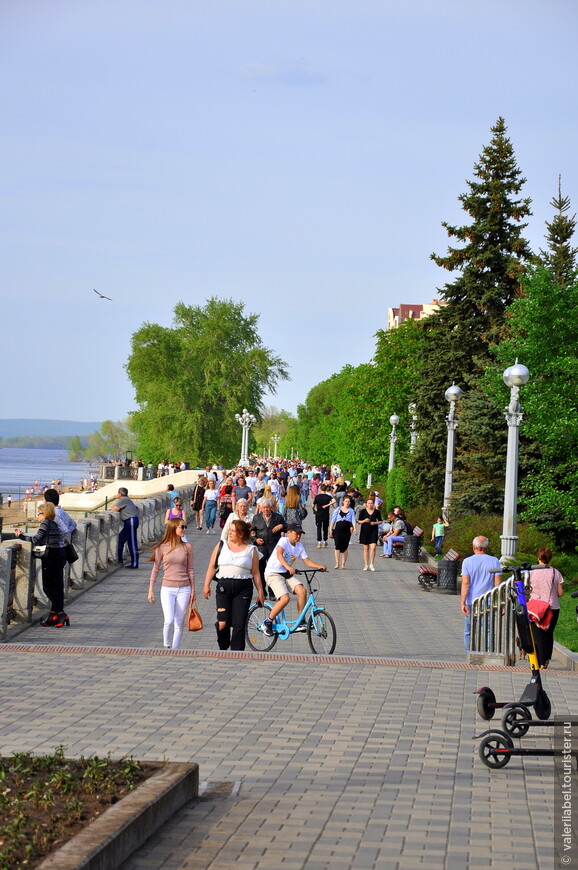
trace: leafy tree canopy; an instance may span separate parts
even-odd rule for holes
[[[127,372],[135,390],[138,409],[132,416],[133,425],[138,435],[141,454],[152,461],[184,459],[194,465],[217,461],[231,463],[239,459],[240,431],[234,415],[245,407],[260,418],[263,394],[274,391],[279,380],[288,378],[286,365],[280,357],[264,346],[257,331],[258,315],[245,313],[243,303],[213,297],[203,306],[188,306],[181,302],[175,306],[173,326],[168,328],[146,322],[132,337],[132,351],[127,364]]]

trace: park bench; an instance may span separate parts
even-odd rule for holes
[[[419,572],[418,577],[419,584],[425,589],[429,591],[436,586],[438,571],[437,567],[429,564],[420,564],[418,567]],[[455,549],[450,549],[441,561],[445,561],[452,562],[456,561],[460,558],[460,554]]]

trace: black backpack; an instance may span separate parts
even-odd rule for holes
[[[414,535],[413,534],[414,530],[414,526],[406,519],[404,519],[404,521],[406,532],[405,531],[406,536]]]

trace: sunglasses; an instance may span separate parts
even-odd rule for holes
[[[181,529],[185,529],[185,530],[187,529],[187,525],[180,525],[179,528]]]

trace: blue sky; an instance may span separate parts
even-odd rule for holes
[[[563,190],[578,210],[576,81],[578,5],[571,0],[371,0],[210,0],[137,0],[29,0],[25,3],[0,2],[1,160],[2,189],[0,272],[3,360],[18,373],[18,389],[4,367],[1,416],[88,420],[124,417],[134,406],[132,389],[124,371],[132,334],[145,321],[170,325],[175,303],[202,304],[212,295],[244,301],[248,311],[260,314],[261,338],[289,363],[292,379],[265,401],[293,412],[311,388],[347,363],[356,365],[372,358],[375,330],[385,327],[388,306],[431,301],[447,277],[429,259],[430,252],[444,253],[449,243],[440,221],[462,221],[458,199],[498,116],[504,117],[534,210],[526,234],[535,250],[544,246],[544,226],[561,172]],[[52,348],[61,390],[48,381],[45,348]],[[97,299],[92,288],[112,297],[113,303]]]

